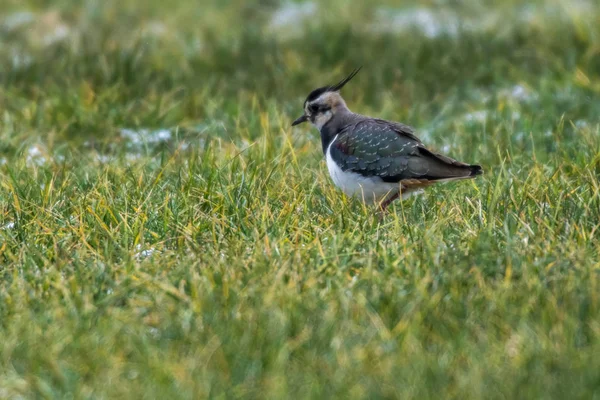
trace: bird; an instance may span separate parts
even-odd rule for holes
[[[321,145],[329,173],[335,185],[341,189],[346,195],[360,198],[365,204],[377,204],[383,213],[395,199],[405,199],[413,195],[422,193],[424,188],[437,183],[474,178],[484,173],[480,165],[463,163],[429,149],[423,143],[416,135],[414,128],[401,123],[369,117],[352,112],[340,94],[340,90],[361,70],[360,66],[338,83],[321,87],[311,91],[304,102],[303,115],[293,121],[292,127],[308,121],[320,131]]]

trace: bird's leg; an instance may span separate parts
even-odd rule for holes
[[[387,198],[381,203],[380,204],[380,208],[382,213],[385,213],[386,210],[389,205],[390,204],[395,200],[399,198],[401,192],[400,191],[396,192]]]

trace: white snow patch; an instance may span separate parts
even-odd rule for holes
[[[168,31],[167,26],[163,22],[159,21],[151,21],[144,26],[142,30],[142,35],[161,37],[167,35]]]
[[[142,157],[142,154],[138,153],[128,153],[125,155],[125,159],[129,162],[132,162],[138,160]]]
[[[48,161],[47,158],[44,154],[40,145],[32,145],[27,151],[27,156],[26,160],[27,164],[32,165],[36,165],[40,166],[44,164]]]
[[[268,27],[270,31],[278,33],[280,36],[283,35],[289,37],[296,37],[302,34],[302,29],[306,21],[311,17],[316,16],[317,8],[316,3],[310,1],[308,2],[298,3],[286,2],[277,10],[272,15]]]
[[[110,163],[110,162],[114,161],[114,157],[108,155],[97,153],[96,153],[94,157],[95,159],[96,160],[102,164]]]
[[[9,222],[3,226],[2,227],[1,229],[4,230],[13,229],[15,226],[16,225],[15,222]]]
[[[186,56],[187,55],[194,55],[194,56],[202,52],[204,48],[205,47],[203,42],[198,38],[195,38],[189,42],[185,47]]]
[[[456,36],[459,31],[459,22],[456,16],[448,12],[436,11],[426,8],[412,8],[400,10],[396,10],[388,8],[380,8],[376,11],[375,18],[375,22],[372,28],[377,32],[385,32],[402,33],[414,30],[419,31],[429,38],[433,38],[445,35]]]
[[[47,46],[55,44],[67,39],[71,32],[70,28],[66,25],[62,23],[58,23],[53,29],[46,33],[42,39],[42,43]]]
[[[516,85],[512,88],[511,93],[511,97],[521,100],[525,100],[529,98],[529,92],[524,86],[520,85]]]
[[[150,335],[154,337],[155,338],[160,338],[160,332],[158,328],[152,327],[148,329],[150,330],[149,331]]]
[[[461,32],[477,33],[490,31],[497,34],[505,25],[505,21],[510,18],[518,24],[532,24],[547,18],[567,13],[583,18],[589,18],[594,9],[593,2],[588,0],[573,0],[566,3],[569,7],[561,6],[537,5],[529,4],[511,9],[507,13],[507,10],[486,10],[471,17],[465,17],[448,8],[418,7],[401,8],[385,7],[379,7],[375,12],[374,22],[368,26],[371,31],[377,32],[400,33],[420,32],[428,38],[434,38],[446,35],[453,37],[459,36]]]
[[[500,97],[511,100],[522,102],[533,100],[538,96],[528,88],[520,84],[517,84],[512,87],[500,90],[499,93]]]
[[[488,110],[480,110],[478,111],[470,112],[464,115],[464,119],[469,122],[481,122],[481,123],[485,122],[489,114]]]
[[[180,143],[179,148],[181,150],[187,150],[189,148],[190,144],[189,142],[185,141],[184,141]]]
[[[133,255],[136,259],[141,260],[149,257],[156,253],[160,253],[161,252],[154,248],[150,248],[143,250],[142,251],[142,246],[143,245],[139,244],[135,247],[137,252]]]
[[[14,69],[19,69],[31,65],[33,61],[33,58],[28,54],[22,51],[16,49],[12,49],[11,54],[12,58],[11,56],[12,65]]]
[[[170,130],[166,129],[153,130],[145,129],[140,129],[136,130],[132,129],[124,128],[121,131],[121,137],[128,140],[131,144],[138,145],[146,143],[147,144],[153,144],[170,141],[172,137],[172,134]]]
[[[31,12],[27,11],[19,11],[11,14],[5,17],[0,26],[9,32],[20,28],[24,26],[33,22],[36,16]]]

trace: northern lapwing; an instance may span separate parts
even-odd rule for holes
[[[359,197],[368,204],[377,203],[384,211],[391,202],[400,197],[404,199],[435,183],[472,178],[484,173],[481,166],[463,163],[428,149],[415,134],[413,128],[404,124],[363,116],[350,111],[339,92],[358,72],[359,68],[337,84],[322,87],[314,90],[309,94],[304,103],[304,114],[293,122],[292,127],[309,120],[320,132],[322,148],[330,175],[336,185],[347,195]]]

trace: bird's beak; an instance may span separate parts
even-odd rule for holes
[[[302,115],[302,116],[295,120],[292,124],[292,126],[295,126],[302,123],[307,121],[308,119],[309,118],[305,115]]]

